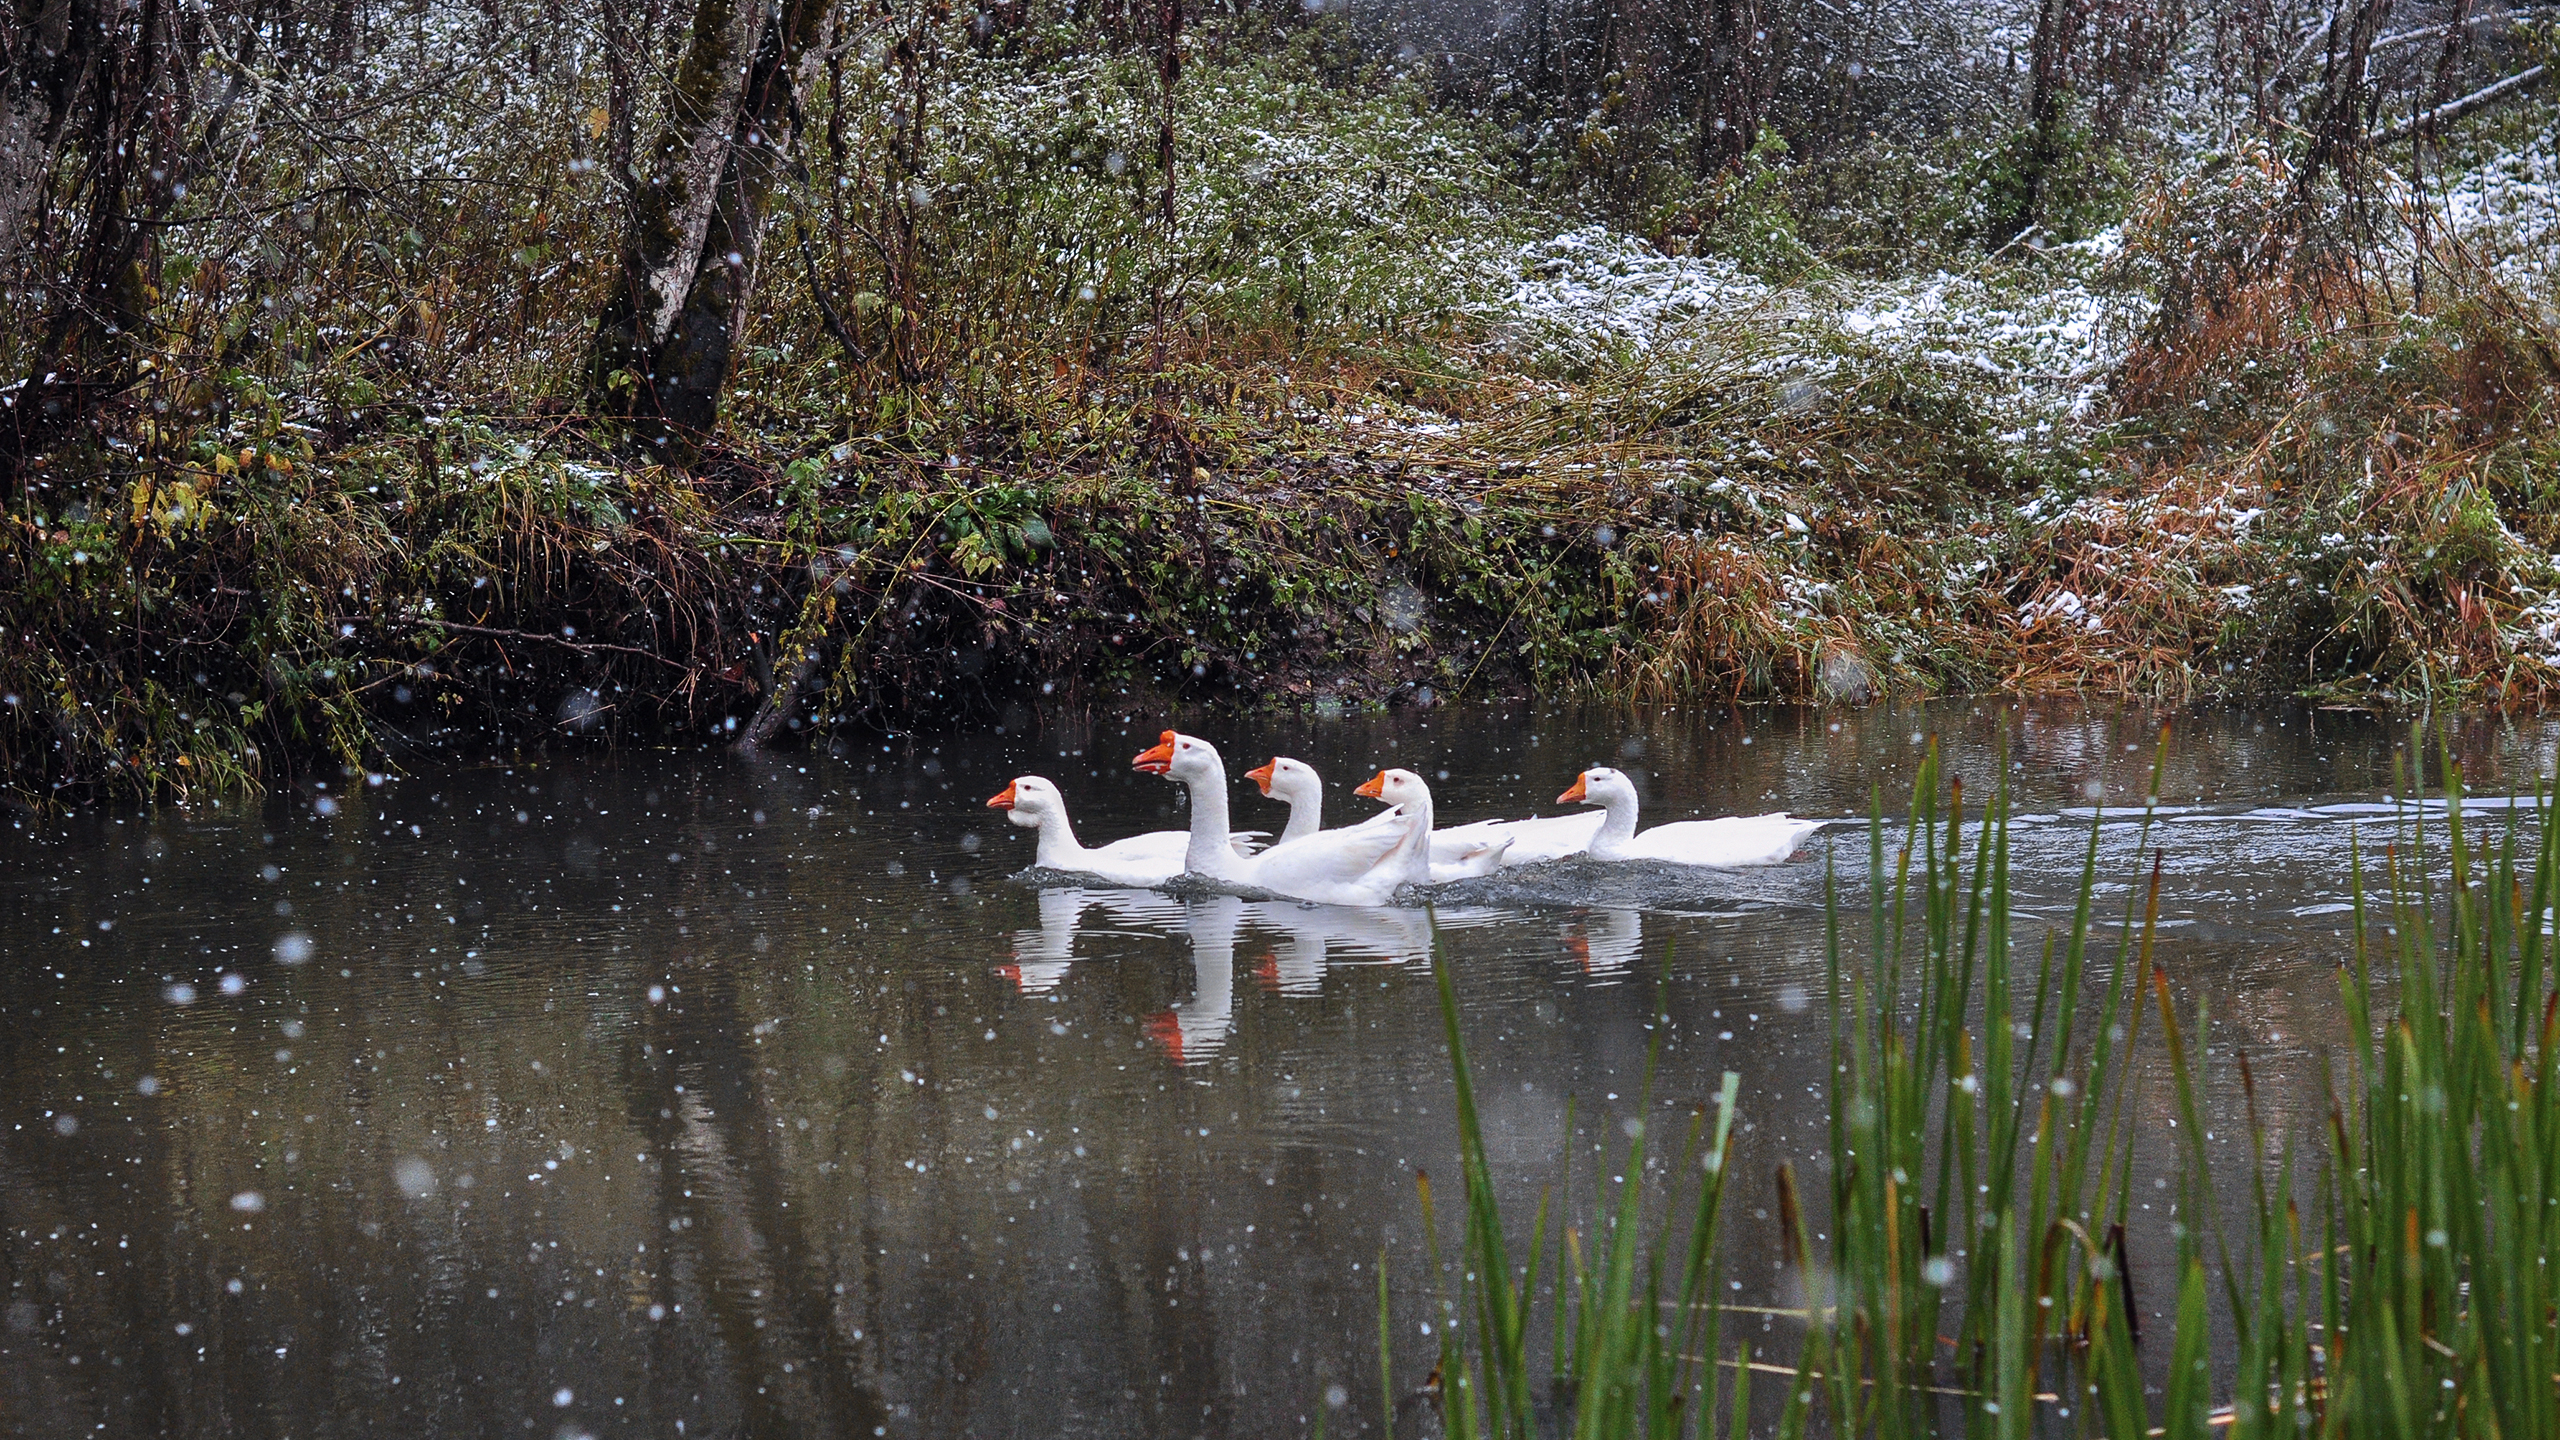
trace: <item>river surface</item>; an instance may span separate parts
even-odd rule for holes
[[[265,800],[18,820],[0,842],[0,1433],[39,1436],[1262,1436],[1379,1433],[1377,1264],[1388,1263],[1399,1392],[1422,1383],[1432,1317],[1415,1172],[1456,1173],[1451,1091],[1424,914],[1022,885],[1032,839],[983,803],[1019,772],[1056,779],[1088,841],[1184,823],[1172,785],[1129,769],[1165,717],[1109,714],[1072,727],[868,740],[795,756],[581,751],[384,776],[304,776]],[[2164,966],[2216,1019],[2215,1075],[2245,1046],[2272,1125],[2308,1129],[2322,1048],[2336,1041],[2350,852],[2386,842],[2400,724],[2307,708],[2161,712],[2046,702],[1864,710],[1495,711],[1203,723],[1238,774],[1277,751],[1319,767],[1335,824],[1367,811],[1348,791],[1381,764],[1432,778],[1443,823],[1541,810],[1589,763],[1635,774],[1651,821],[1778,809],[1844,820],[1789,865],[1729,875],[1573,864],[1468,887],[1440,909],[1499,1179],[1519,1226],[1569,1151],[1577,1212],[1637,1108],[1664,957],[1670,1025],[1650,1104],[1681,1115],[1738,1071],[1745,1118],[1728,1218],[1738,1302],[1779,1305],[1770,1174],[1822,1153],[1824,856],[1857,884],[1872,795],[1901,808],[1927,735],[1978,797],[2008,757],[2023,938],[2064,915],[2098,805],[2127,816],[2146,788],[2161,720],[2173,721],[2159,822]],[[2560,729],[2480,719],[2453,732],[2476,793],[2515,793],[2551,771]],[[2101,831],[2104,893],[2120,906],[2149,868],[2139,825]],[[2136,1233],[2145,1309],[2166,1303],[2167,1241]],[[2237,1085],[2208,1092],[2222,1144],[2238,1129]],[[1238,781],[1239,826],[1283,818]]]

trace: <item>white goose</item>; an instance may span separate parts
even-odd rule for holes
[[[1488,874],[1500,866],[1514,839],[1507,835],[1465,848],[1462,858],[1445,861],[1438,858],[1438,834],[1430,829],[1435,805],[1427,785],[1417,773],[1403,769],[1384,769],[1356,789],[1355,793],[1402,809],[1430,843],[1411,845],[1402,853],[1407,883],[1423,885]]]
[[[1092,848],[1079,844],[1073,832],[1062,796],[1053,782],[1039,776],[1019,776],[986,805],[1008,811],[1011,823],[1039,832],[1033,864],[1039,868],[1086,875],[1117,885],[1147,887],[1160,885],[1182,873],[1190,833],[1178,830],[1146,832]],[[1230,841],[1242,850],[1241,838]]]
[[[1192,823],[1183,862],[1183,872],[1301,900],[1348,905],[1384,905],[1407,876],[1399,848],[1423,834],[1401,808],[1392,808],[1360,824],[1285,840],[1253,855],[1240,855],[1230,842],[1227,779],[1221,755],[1208,741],[1166,730],[1157,745],[1134,757],[1134,768],[1182,782],[1191,793]]]
[[[1279,757],[1247,773],[1267,797],[1279,799],[1289,806],[1289,819],[1279,837],[1284,841],[1316,833],[1321,827],[1322,781],[1313,767],[1292,758]],[[1513,837],[1506,835],[1478,836],[1450,841],[1448,831],[1432,830],[1427,873],[1411,879],[1416,884],[1440,883],[1487,874],[1498,868]],[[1428,787],[1413,771],[1384,771],[1356,793],[1400,805],[1420,815],[1420,824],[1429,828],[1434,813]],[[1397,790],[1382,796],[1372,787],[1389,775],[1406,777]]]
[[[1280,800],[1288,806],[1289,817],[1276,843],[1301,838],[1321,830],[1322,781],[1310,765],[1287,757],[1276,757],[1261,766],[1247,772],[1245,778],[1254,782],[1266,797]]]
[[[1600,828],[1587,848],[1590,857],[1601,860],[1648,860],[1703,867],[1726,868],[1777,864],[1786,861],[1824,822],[1795,819],[1784,813],[1676,822],[1637,833],[1638,798],[1634,785],[1621,771],[1597,766],[1583,772],[1558,801],[1605,807]]]

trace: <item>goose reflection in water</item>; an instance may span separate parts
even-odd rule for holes
[[[1642,913],[1631,908],[1585,911],[1563,932],[1563,948],[1585,974],[1595,979],[1621,979],[1632,967],[1642,948]]]
[[[1176,1063],[1188,1066],[1206,1062],[1222,1047],[1233,1025],[1233,972],[1238,943],[1252,933],[1267,936],[1272,942],[1256,960],[1254,974],[1283,995],[1301,997],[1320,994],[1325,973],[1336,964],[1428,965],[1431,952],[1434,917],[1427,911],[1247,900],[1215,895],[1184,905],[1180,928],[1189,937],[1196,978],[1192,1000],[1147,1020],[1147,1035]],[[1499,912],[1472,909],[1438,917],[1441,928],[1484,923]]]
[[[1204,1064],[1222,1048],[1233,1023],[1233,982],[1234,952],[1248,902],[1229,896],[1212,896],[1186,903],[1181,928],[1189,937],[1195,980],[1192,998],[1184,1004],[1149,1016],[1144,1023],[1146,1037],[1180,1066]]]
[[[1099,935],[1142,933],[1187,939],[1195,975],[1190,1000],[1145,1020],[1146,1037],[1179,1065],[1197,1065],[1219,1053],[1233,1024],[1233,978],[1239,945],[1246,947],[1249,971],[1264,988],[1295,999],[1319,995],[1329,969],[1343,965],[1428,966],[1435,930],[1466,928],[1517,918],[1516,913],[1483,906],[1441,911],[1340,906],[1216,895],[1181,902],[1147,889],[1068,886],[1043,889],[1037,899],[1039,926],[1011,932],[1012,960],[994,969],[1023,995],[1049,994],[1063,984],[1077,957],[1078,945]],[[1622,969],[1638,942],[1632,935],[1600,947]]]
[[[1070,970],[1085,911],[1098,907],[1107,915],[1107,925],[1163,934],[1182,928],[1184,905],[1156,891],[1136,888],[1067,886],[1040,890],[1038,897],[1039,928],[1013,931],[1011,938],[1013,962],[996,967],[996,973],[1013,982],[1021,994],[1043,994],[1056,988]]]

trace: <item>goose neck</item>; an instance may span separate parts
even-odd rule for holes
[[[1226,778],[1222,764],[1212,758],[1198,776],[1184,777],[1192,810],[1185,860],[1186,871],[1218,878],[1233,878],[1233,859]]]
[[[1073,833],[1069,819],[1063,811],[1053,810],[1042,813],[1037,833],[1035,863],[1044,868],[1057,869],[1073,869],[1075,861],[1085,852]]]
[[[1435,824],[1435,805],[1426,789],[1417,798],[1403,802],[1407,812],[1407,830],[1405,838],[1401,843],[1408,882],[1417,885],[1430,883],[1431,837]]]
[[[1604,796],[1604,819],[1590,846],[1591,852],[1602,853],[1623,846],[1635,837],[1637,826],[1638,802],[1632,791],[1613,788]]]
[[[1284,798],[1289,806],[1289,817],[1278,839],[1283,842],[1299,839],[1321,830],[1322,795],[1320,786],[1294,787]]]

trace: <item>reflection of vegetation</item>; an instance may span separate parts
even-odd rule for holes
[[[812,1230],[807,1206],[794,1213],[775,1179],[794,1170],[774,1134],[782,1125],[771,1089],[755,1081],[754,1028],[741,1012],[734,977],[703,971],[681,1004],[657,1008],[633,1034],[641,1054],[625,1053],[627,1107],[659,1156],[658,1203],[673,1258],[664,1268],[700,1276],[694,1291],[708,1314],[723,1369],[755,1383],[734,1385],[746,1435],[868,1437],[887,1419],[887,1407],[866,1375],[858,1347],[860,1300],[840,1303],[827,1289],[832,1269]]]
[[[1560,1217],[1555,1294],[1545,1392],[1534,1386],[1531,1331],[1551,1231],[1542,1201],[1524,1267],[1513,1265],[1491,1185],[1445,959],[1439,973],[1459,1097],[1466,1204],[1455,1294],[1444,1299],[1436,1393],[1452,1435],[1544,1435],[1552,1408],[1575,1436],[1746,1433],[1754,1371],[1786,1375],[1776,1433],[1799,1437],[1820,1409],[1839,1434],[2083,1434],[2416,1436],[2553,1434],[2560,1421],[2558,1292],[2547,1263],[2560,1196],[2560,1001],[2548,928],[2560,908],[2560,806],[2546,805],[2483,851],[2462,825],[2460,780],[2447,755],[2450,896],[2427,897],[2424,842],[2389,863],[2389,922],[2367,916],[2359,888],[2353,959],[2339,977],[2353,1039],[2332,1081],[2324,1153],[2300,1157],[2263,1126],[2245,1053],[2250,1164],[2217,1176],[2202,1111],[2204,1010],[2182,1026],[2153,953],[2157,868],[2143,916],[2126,915],[2103,980],[2089,964],[2097,843],[2094,832],[2070,926],[2047,941],[2031,975],[2012,964],[2006,805],[1966,827],[1959,788],[1942,810],[1934,756],[1920,769],[1908,840],[1889,856],[1880,817],[1870,836],[1871,960],[1845,962],[1836,903],[1830,914],[1829,1246],[1821,1248],[1789,1165],[1777,1171],[1777,1234],[1802,1342],[1784,1365],[1721,1349],[1717,1243],[1738,1080],[1729,1073],[1710,1133],[1694,1127],[1680,1173],[1693,1177],[1687,1232],[1646,1232],[1648,1136],[1634,1123],[1619,1192],[1591,1255]],[[2136,1065],[2145,1003],[2155,1004],[2179,1145],[2174,1324],[2143,1341],[2126,1269],[2135,1128],[2144,1109]],[[2375,1029],[2376,947],[2398,988],[2398,1016]],[[2228,1408],[2215,1410],[2216,1353],[2227,1357]]]

